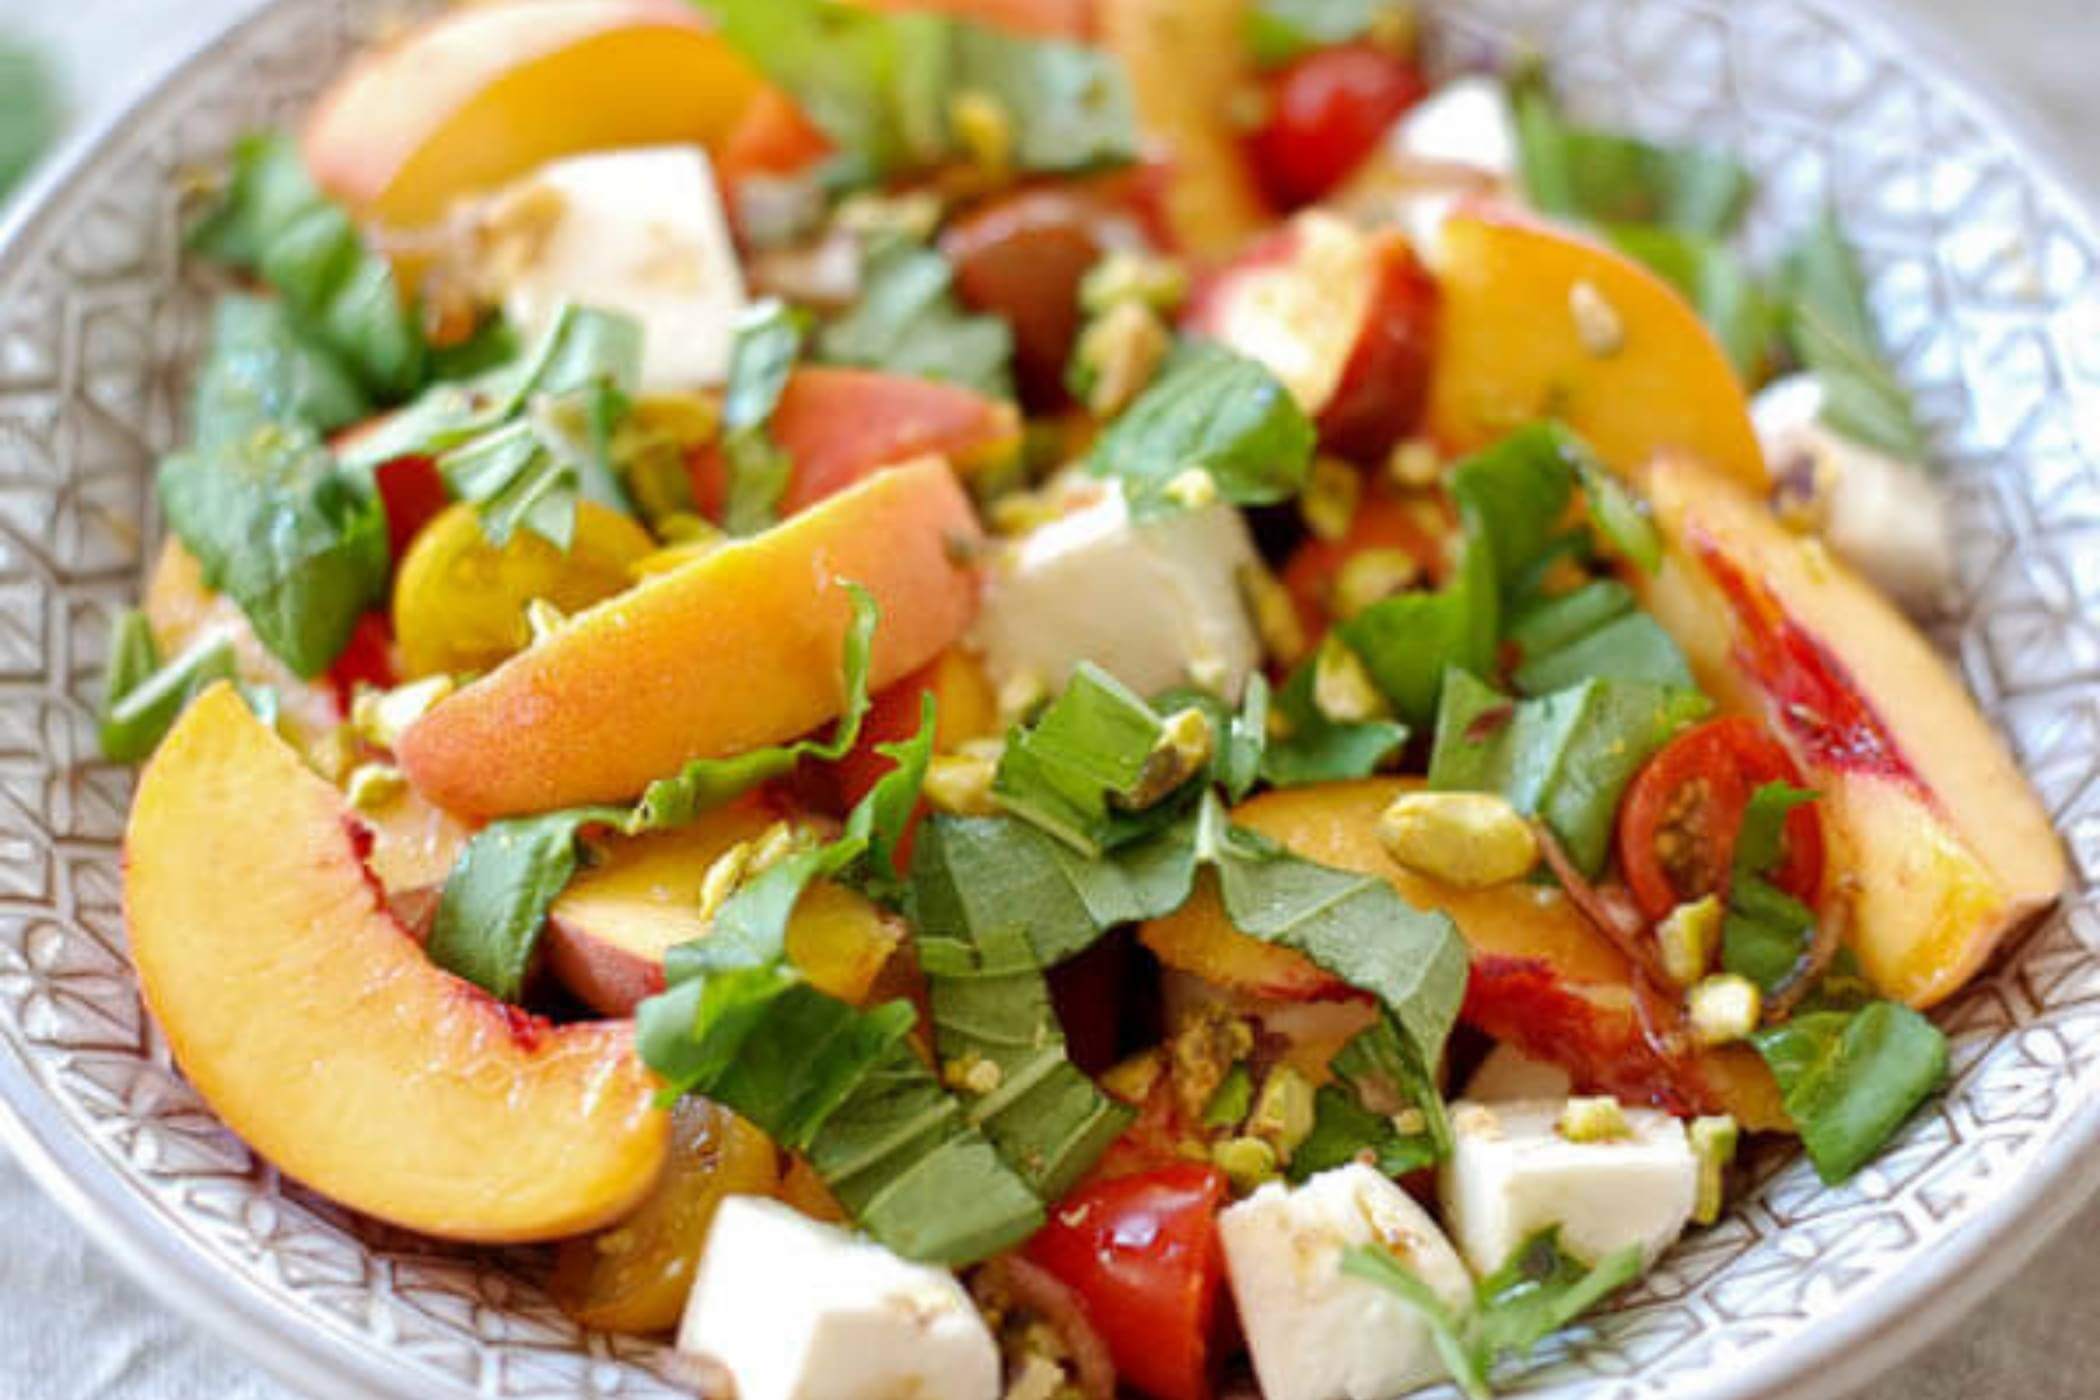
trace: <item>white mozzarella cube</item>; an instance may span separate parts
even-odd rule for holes
[[[626,314],[638,319],[643,333],[642,388],[653,393],[721,384],[726,378],[734,321],[746,304],[745,287],[710,163],[698,146],[661,146],[579,155],[545,164],[518,186],[550,191],[558,208],[543,236],[505,279],[504,313],[527,341],[546,328],[566,301]]]
[[[1681,1122],[1657,1109],[1625,1108],[1629,1136],[1605,1141],[1572,1141],[1558,1130],[1566,1100],[1488,1103],[1464,1102],[1451,1106],[1454,1151],[1440,1168],[1439,1191],[1443,1217],[1468,1265],[1483,1275],[1499,1269],[1525,1241],[1550,1226],[1560,1226],[1560,1244],[1572,1255],[1593,1264],[1629,1245],[1639,1245],[1645,1265],[1653,1263],[1681,1234],[1691,1217],[1697,1195],[1698,1165]]]
[[[995,1400],[1000,1390],[1000,1358],[995,1340],[957,1279],[947,1270],[906,1261],[879,1245],[766,1198],[730,1195],[718,1208],[678,1335],[679,1350],[715,1360],[733,1376],[738,1400],[886,1400],[907,1395],[923,1400]]]
[[[1109,487],[1094,501],[1023,536],[994,561],[972,641],[996,687],[1027,678],[1056,690],[1083,659],[1093,661],[1142,696],[1190,682],[1235,701],[1262,654],[1240,590],[1239,572],[1257,562],[1251,537],[1237,509],[1221,504],[1135,521],[1120,490]]]
[[[1467,1081],[1464,1097],[1475,1102],[1490,1103],[1529,1100],[1566,1099],[1573,1091],[1572,1077],[1560,1066],[1533,1059],[1508,1044],[1497,1044]]]
[[[1426,1323],[1416,1309],[1379,1284],[1340,1273],[1340,1258],[1349,1247],[1380,1243],[1457,1313],[1470,1306],[1472,1283],[1450,1242],[1408,1193],[1367,1165],[1353,1164],[1320,1174],[1295,1188],[1272,1182],[1221,1213],[1218,1226],[1230,1283],[1265,1400],[1385,1400],[1439,1380],[1447,1373]]]
[[[1395,124],[1386,140],[1395,154],[1409,160],[1467,166],[1513,182],[1519,173],[1519,145],[1513,108],[1504,84],[1489,75],[1469,75],[1449,82],[1407,111]]]
[[[1804,491],[1828,546],[1908,610],[1929,611],[1942,600],[1952,578],[1952,547],[1948,504],[1941,484],[1924,470],[1843,436],[1820,420],[1825,390],[1812,374],[1799,374],[1774,382],[1755,397],[1751,412],[1771,473],[1784,486]]]

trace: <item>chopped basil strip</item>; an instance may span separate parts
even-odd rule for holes
[[[1761,785],[1750,797],[1737,830],[1722,938],[1723,969],[1752,979],[1768,997],[1782,989],[1795,977],[1815,935],[1815,913],[1779,888],[1766,878],[1785,858],[1784,837],[1787,815],[1796,807],[1815,800],[1816,795],[1779,781]]]
[[[1855,1011],[1815,1011],[1754,1033],[1751,1040],[1771,1068],[1782,1094],[1782,1100],[1821,1179],[1833,1185],[1848,1179],[1875,1156],[1911,1113],[1945,1081],[1948,1063],[1947,1038],[1930,1021],[1908,1007],[1877,1000]]]
[[[1262,776],[1276,788],[1369,777],[1391,761],[1408,737],[1407,727],[1394,721],[1377,720],[1340,724],[1326,718],[1312,701],[1313,663],[1307,660],[1292,672],[1276,695],[1275,706],[1285,725],[1283,737],[1269,740],[1262,758]]]
[[[1711,238],[1723,238],[1735,230],[1754,190],[1750,175],[1735,159],[1695,146],[1666,146],[1572,122],[1562,113],[1539,72],[1534,71],[1512,84],[1522,175],[1532,203],[1545,214],[1603,225],[1651,224]]]
[[[1495,572],[1496,554],[1469,507],[1469,529],[1459,567],[1453,578],[1438,591],[1405,593],[1381,600],[1334,628],[1336,635],[1353,649],[1400,719],[1410,726],[1426,727],[1433,719],[1448,676],[1456,674],[1488,675],[1493,669],[1500,607]]]
[[[1013,330],[999,317],[966,313],[953,290],[953,270],[941,253],[900,238],[879,239],[866,254],[860,299],[845,313],[820,331],[816,345],[818,357],[825,361],[956,383],[991,397],[1012,399]]]
[[[1719,239],[1659,226],[1619,223],[1606,231],[1612,243],[1671,283],[1694,308],[1717,339],[1746,384],[1757,384],[1770,359],[1778,320],[1777,310],[1764,285],[1735,250]]]
[[[827,0],[702,0],[729,42],[795,98],[839,150],[825,176],[834,188],[870,184],[973,154],[964,134],[956,130],[956,110],[966,99],[985,102],[1004,131],[1007,158],[1018,171],[1073,173],[1135,160],[1140,145],[1129,93],[1119,67],[1099,49],[1054,39],[1019,35],[966,20],[925,13],[887,14]]]
[[[1213,342],[1181,345],[1138,399],[1100,435],[1086,463],[1092,475],[1121,481],[1135,514],[1142,517],[1178,509],[1166,488],[1186,471],[1199,470],[1211,476],[1219,500],[1238,505],[1270,504],[1291,498],[1303,487],[1317,438],[1311,421],[1283,385],[1260,363]]]
[[[335,660],[361,615],[384,599],[390,560],[383,504],[365,479],[339,470],[315,431],[302,423],[256,421],[163,460],[156,480],[167,525],[197,560],[206,587],[227,595],[242,609],[262,643],[300,677],[315,677]]]
[[[1896,379],[1883,354],[1868,302],[1865,275],[1832,210],[1826,210],[1820,220],[1789,252],[1783,266],[1787,336],[1797,360],[1815,375],[1823,391],[1822,421],[1836,433],[1910,463],[1924,465],[1930,462],[1930,445],[1906,390]]]
[[[204,445],[242,432],[259,422],[295,420],[325,434],[358,422],[369,414],[372,405],[360,383],[336,355],[301,330],[282,300],[229,294],[214,306],[210,349],[198,379],[193,403],[193,438]]]
[[[1408,1058],[1397,1044],[1389,1023],[1382,1023],[1354,1036],[1333,1058],[1330,1067],[1337,1081],[1321,1087],[1315,1097],[1315,1121],[1311,1133],[1291,1154],[1287,1176],[1296,1183],[1328,1169],[1368,1157],[1382,1174],[1396,1177],[1437,1163],[1449,1150],[1448,1127],[1432,1080],[1413,1076]],[[1411,1108],[1423,1120],[1403,1131],[1398,1117]]]
[[[1091,662],[1081,662],[1061,695],[1030,726],[1016,730],[1007,742],[994,779],[993,796],[1002,808],[1036,825],[1089,857],[1100,855],[1111,829],[1110,799],[1130,796],[1146,773],[1147,762],[1163,733],[1160,719],[1146,702]]]
[[[191,700],[216,680],[236,680],[234,650],[227,638],[206,633],[163,666],[145,614],[133,608],[120,615],[112,627],[103,698],[98,710],[98,736],[102,754],[112,761],[130,763],[147,759]]]
[[[50,144],[61,123],[61,102],[47,62],[40,52],[10,40],[0,42],[0,196],[4,196]]]
[[[776,298],[767,298],[746,309],[736,325],[722,410],[722,448],[729,475],[723,525],[732,535],[750,535],[774,523],[794,465],[790,457],[769,435],[768,424],[784,390],[806,335],[806,318]]]
[[[1546,696],[1514,702],[1469,675],[1454,672],[1445,685],[1428,775],[1432,789],[1499,792],[1523,813],[1544,819],[1583,874],[1594,876],[1604,865],[1621,795],[1639,768],[1672,736],[1710,711],[1710,702],[1697,692],[1642,682],[1592,679]]]
[[[191,246],[210,258],[256,273],[283,297],[304,332],[340,357],[373,395],[391,401],[407,397],[424,382],[429,356],[413,307],[403,297],[388,258],[366,247],[350,215],[315,186],[293,139],[281,132],[249,134],[236,144],[226,189],[189,232]]]
[[[1688,663],[1677,643],[1646,612],[1630,612],[1608,622],[1559,648],[1524,662],[1512,676],[1517,688],[1528,696],[1539,696],[1570,687],[1590,679],[1638,682],[1688,691],[1697,688]]]

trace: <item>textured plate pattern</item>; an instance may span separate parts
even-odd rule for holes
[[[1962,592],[1941,636],[2015,744],[2073,847],[2080,885],[2067,907],[1947,1011],[1957,1078],[1884,1159],[1838,1191],[1783,1155],[1759,1164],[1761,1187],[1730,1219],[1688,1240],[1622,1308],[1548,1357],[1520,1382],[1531,1393],[1704,1394],[1811,1390],[1853,1343],[1951,1286],[1982,1240],[2062,1194],[2100,1136],[2100,795],[2100,236],[1973,96],[1848,7],[1788,0],[1442,0],[1432,4],[1443,62],[1477,64],[1528,41],[1549,54],[1580,107],[1662,134],[1697,135],[1741,150],[1764,181],[1755,234],[1765,242],[1833,197],[1868,253],[1876,305],[1957,474]],[[123,951],[118,851],[130,778],[96,759],[90,722],[107,619],[136,593],[154,526],[146,483],[151,462],[175,441],[204,297],[179,268],[175,194],[183,169],[218,157],[241,128],[295,114],[390,0],[284,0],[198,57],[50,188],[0,252],[0,1087],[25,1153],[111,1247],[156,1283],[309,1389],[517,1397],[677,1394],[675,1365],[657,1347],[578,1333],[535,1286],[535,1256],[478,1257],[371,1225],[286,1184],[215,1123],[176,1074],[140,1006]]]

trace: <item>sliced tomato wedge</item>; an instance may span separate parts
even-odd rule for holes
[[[1729,716],[1707,722],[1678,737],[1651,759],[1635,780],[1622,805],[1617,835],[1621,869],[1638,906],[1651,919],[1661,919],[1681,902],[1725,892],[1744,811],[1757,789],[1773,781],[1803,786],[1800,769],[1786,749],[1758,720],[1747,716]],[[1822,880],[1824,849],[1820,818],[1812,802],[1794,808],[1786,821],[1783,858],[1773,877],[1775,884],[1796,898],[1813,904]]]
[[[409,455],[387,460],[375,469],[373,478],[387,517],[390,553],[395,562],[402,559],[418,533],[449,503],[448,490],[433,458],[421,455]]]
[[[1216,1168],[1184,1161],[1146,1172],[1081,1185],[1054,1207],[1048,1223],[1027,1246],[1026,1255],[1077,1293],[1093,1327],[1101,1334],[1124,1384],[1159,1400],[1208,1400],[1218,1347],[1214,1343],[1223,1270],[1215,1218],[1228,1193],[1225,1178]]]
[[[1355,43],[1319,50],[1292,62],[1267,81],[1268,117],[1249,139],[1249,151],[1263,188],[1280,207],[1293,209],[1316,201],[1336,187],[1371,153],[1392,123],[1429,91],[1427,82],[1418,64],[1368,43]]]

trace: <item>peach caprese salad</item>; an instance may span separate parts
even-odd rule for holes
[[[1727,155],[1636,140],[1574,120],[1537,70],[1426,78],[1408,8],[1381,0],[516,0],[450,11],[359,56],[297,133],[251,136],[201,200],[191,244],[223,279],[187,446],[158,469],[166,538],[139,609],[115,621],[101,733],[111,759],[144,763],[126,842],[125,909],[142,990],[182,1070],[228,1127],[299,1183],[382,1221],[469,1243],[553,1242],[551,1292],[589,1327],[673,1337],[707,1386],[743,1396],[1201,1400],[1247,1369],[1270,1400],[1379,1400],[1448,1378],[1472,1394],[1725,1209],[1739,1141],[1788,1134],[1832,1183],[1868,1163],[1947,1072],[1934,1007],[2057,898],[2067,873],[2050,821],[1976,706],[1895,603],[1927,611],[1947,583],[1946,511],[1916,415],[1881,357],[1857,259],[1831,218],[1758,270],[1730,242],[1753,188]]]

